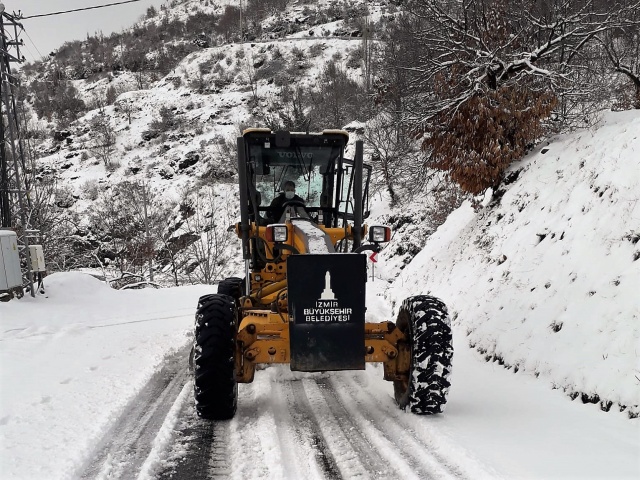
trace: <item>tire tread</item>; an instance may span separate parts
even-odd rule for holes
[[[410,335],[412,357],[409,383],[407,388],[399,382],[395,382],[396,394],[396,399],[401,408],[408,408],[412,412],[418,414],[435,414],[443,412],[447,399],[448,392],[451,385],[449,380],[451,373],[453,350],[451,324],[446,305],[439,299],[431,296],[421,295],[405,299],[400,309],[398,326]]]
[[[236,309],[235,300],[228,295],[215,294],[207,296],[199,305],[196,315],[193,367],[194,371],[194,396],[198,415],[206,419],[221,420],[229,419],[234,416],[237,405],[237,384],[235,379],[234,364],[235,335],[236,323]]]

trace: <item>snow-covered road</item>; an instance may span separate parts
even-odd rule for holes
[[[25,299],[2,306],[1,362],[2,410],[0,417],[0,478],[9,479],[103,478],[279,478],[288,479],[311,478],[589,478],[616,479],[640,477],[640,423],[618,412],[601,413],[596,405],[584,405],[524,373],[513,374],[468,348],[464,331],[456,327],[453,384],[446,413],[433,417],[419,417],[396,409],[392,385],[382,379],[382,368],[370,364],[365,371],[294,375],[286,366],[273,366],[257,371],[254,383],[240,386],[238,415],[230,422],[204,422],[194,415],[191,378],[187,370],[189,337],[195,302],[207,287],[121,292],[109,290],[90,277],[77,274],[56,274],[49,279],[48,298]],[[370,313],[376,317],[386,315],[383,298],[375,292],[384,282],[369,283]],[[103,327],[108,316],[119,320]]]
[[[457,382],[446,414],[438,417],[418,417],[398,410],[393,401],[390,384],[381,379],[381,369],[373,367],[363,372],[341,372],[295,375],[282,366],[270,367],[258,373],[253,384],[241,385],[239,411],[231,422],[206,422],[195,417],[190,380],[187,386],[188,395],[183,395],[181,417],[175,430],[173,444],[165,450],[151,452],[149,458],[156,460],[154,467],[138,478],[254,478],[273,479],[400,478],[404,479],[493,478],[636,478],[639,471],[637,424],[620,415],[605,415],[594,408],[573,404],[565,397],[545,388],[533,379],[510,374],[500,367],[485,363],[470,351],[459,350]],[[126,457],[124,449],[112,456]]]

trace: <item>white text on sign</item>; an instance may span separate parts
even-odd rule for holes
[[[340,308],[338,300],[317,300],[315,308],[306,308],[302,310],[305,317],[305,322],[349,322],[352,313],[352,308]]]

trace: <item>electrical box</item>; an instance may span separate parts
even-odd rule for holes
[[[34,272],[45,272],[46,270],[44,255],[42,245],[30,245],[29,250],[31,262],[31,270]]]
[[[16,233],[10,230],[0,230],[0,292],[4,291],[8,291],[14,288],[22,286],[22,274],[20,266],[20,262],[18,246],[18,238]]]

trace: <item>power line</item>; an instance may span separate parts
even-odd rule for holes
[[[45,57],[42,55],[34,41],[33,41],[25,29],[21,30],[24,32],[40,56],[41,59]],[[25,46],[29,51],[34,58],[33,54],[30,49],[29,50],[26,44],[25,45]]]
[[[102,5],[95,6],[75,9],[64,11],[54,12],[43,14],[33,15],[29,16],[21,17],[21,19],[29,19],[57,15],[75,12],[96,9],[125,4],[139,2],[143,0],[127,0],[124,1]]]

